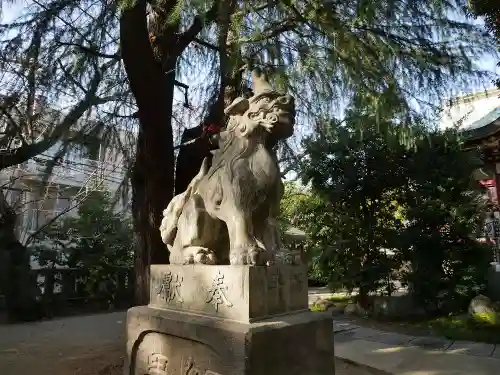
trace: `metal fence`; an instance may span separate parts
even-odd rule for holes
[[[92,281],[91,271],[84,268],[43,268],[31,270],[39,286],[38,304],[43,312],[41,317],[50,317],[60,315],[69,315],[94,312],[113,309],[124,309],[133,305],[134,297],[134,272],[132,268],[116,268],[111,271],[106,279],[98,282]],[[0,294],[0,312],[5,309],[5,304]]]

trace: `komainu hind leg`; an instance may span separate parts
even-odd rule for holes
[[[177,263],[188,264],[200,263],[203,264],[217,264],[217,259],[213,247],[217,241],[220,231],[220,221],[211,217],[205,209],[203,201],[199,195],[194,194],[186,204],[182,213],[179,218],[177,236],[173,248],[180,250],[176,252],[177,258]]]

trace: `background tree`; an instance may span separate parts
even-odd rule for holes
[[[474,13],[479,16],[484,18],[488,30],[496,36],[498,44],[500,48],[500,5],[497,1],[493,0],[471,0],[470,5]],[[500,87],[500,78],[496,82],[497,86]],[[500,67],[500,62],[496,65]]]
[[[500,38],[500,5],[496,1],[490,0],[471,0],[470,5],[475,13],[480,16],[484,18],[486,24],[490,31],[491,31],[495,34],[497,38]]]
[[[396,247],[397,235],[404,225],[401,218],[396,215],[401,191],[405,186],[405,178],[403,161],[406,156],[406,149],[396,142],[391,147],[384,134],[378,130],[375,118],[366,114],[355,107],[348,111],[344,122],[333,120],[322,125],[322,132],[315,135],[305,141],[307,160],[302,171],[304,182],[310,181],[312,188],[324,199],[324,208],[332,213],[334,217],[333,222],[326,225],[330,232],[330,244],[325,243],[319,260],[322,268],[328,276],[330,285],[337,288],[359,289],[359,300],[364,304],[369,292],[378,290],[381,286],[386,285],[391,274],[398,266],[396,257],[389,257],[384,249],[392,250]],[[390,127],[390,123],[385,120],[386,129]]]
[[[212,4],[210,8],[202,7],[200,13],[190,20],[186,29],[181,31],[181,10],[177,1],[167,0],[148,3],[156,17],[155,26],[150,37],[146,15],[148,2],[144,0],[137,0],[131,4],[125,4],[120,19],[120,44],[125,68],[138,110],[139,131],[136,149],[136,155],[131,182],[133,191],[133,211],[136,231],[139,239],[136,261],[137,302],[142,305],[149,301],[149,264],[154,263],[168,263],[168,254],[162,242],[158,231],[163,211],[172,197],[174,189],[174,163],[172,122],[173,112],[174,89],[179,58],[207,22],[213,22],[217,14],[217,3]],[[154,51],[151,38],[156,49]]]
[[[63,217],[55,221],[38,234],[30,249],[41,266],[50,268],[60,266],[83,270],[87,277],[85,284],[85,295],[107,303],[114,302],[119,292],[115,272],[121,268],[128,269],[133,266],[134,249],[135,245],[131,217],[121,211],[117,211],[110,192],[93,191],[78,208],[77,216]]]
[[[331,265],[328,272],[323,272],[320,261],[324,249],[328,249],[339,240],[337,230],[338,218],[332,207],[317,194],[295,182],[289,181],[285,183],[285,189],[280,208],[281,208],[279,220],[283,232],[290,226],[298,227],[306,232],[307,236],[303,245],[307,257],[309,268],[309,272],[308,277],[310,284],[316,285],[317,284],[326,285],[334,276],[328,276],[339,272],[340,264]]]
[[[34,320],[40,318],[39,310],[36,303],[39,292],[36,281],[31,274],[30,259],[30,253],[19,241],[16,235],[17,214],[14,208],[7,202],[3,190],[0,194],[0,291],[5,296],[6,310],[10,321],[25,321]]]
[[[418,142],[417,149],[407,160],[407,188],[403,190],[404,214],[407,223],[401,235],[401,251],[402,259],[411,265],[402,277],[421,306],[432,312],[455,312],[464,310],[472,298],[485,290],[489,263],[493,259],[491,247],[478,243],[475,235],[482,226],[482,213],[485,207],[478,184],[472,178],[472,173],[477,166],[469,153],[464,152],[462,148],[463,144],[458,134],[450,131],[444,133],[431,132],[423,139]]]
[[[294,203],[298,213],[293,214],[294,220],[306,217],[313,212],[317,220],[303,227],[316,242],[320,271],[333,288],[357,289],[359,302],[365,307],[369,306],[368,292],[376,291],[396,280],[408,285],[419,306],[426,308],[429,313],[445,313],[462,311],[471,298],[485,289],[488,264],[492,258],[491,248],[477,243],[475,234],[480,226],[481,198],[477,187],[472,179],[472,172],[476,167],[470,155],[462,150],[462,142],[457,133],[432,131],[424,127],[414,129],[415,148],[407,148],[394,140],[393,121],[389,112],[386,119],[376,119],[369,109],[363,109],[362,102],[355,102],[342,122],[335,120],[321,124],[317,133],[306,139],[304,145],[306,158],[301,173],[304,183],[310,183],[313,200],[323,200],[323,215],[310,197],[307,205]]]

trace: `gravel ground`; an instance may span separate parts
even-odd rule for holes
[[[16,325],[0,325],[0,375],[121,375],[124,351],[125,335],[124,328],[125,316],[124,312],[65,318],[42,322]],[[340,360],[336,360],[336,375],[380,375],[363,368],[349,364]]]
[[[73,356],[62,360],[57,358],[55,362],[51,357],[46,357],[45,362],[40,360],[33,362],[19,360],[5,368],[3,363],[0,364],[0,374],[5,375],[30,375],[34,374],[69,375],[123,375],[123,350],[116,348],[114,350],[108,347],[108,350],[100,352],[95,351],[85,354],[81,353],[77,356]],[[335,375],[380,375],[379,372],[370,371],[365,368],[350,364],[339,359],[335,359],[336,367]],[[42,371],[40,366],[44,366]]]
[[[121,362],[124,353],[125,337],[124,327],[125,312],[102,314],[65,318],[42,322],[0,326],[0,375],[96,375],[115,374],[109,369]]]

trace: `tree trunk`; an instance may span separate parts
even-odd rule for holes
[[[242,89],[243,62],[240,49],[233,41],[233,36],[230,30],[230,16],[235,12],[236,4],[233,0],[230,0],[223,3],[218,16],[219,33],[217,46],[219,50],[220,68],[220,87],[202,123],[196,127],[184,130],[181,139],[181,144],[201,136],[205,127],[211,125],[215,125],[221,128],[225,127],[226,119],[224,112],[224,108],[230,104],[238,96],[243,94]],[[204,158],[208,158],[210,166],[212,156],[210,151],[213,147],[209,141],[208,137],[204,137],[191,144],[185,146],[180,149],[177,157],[175,173],[175,195],[184,192],[191,181],[198,172]]]
[[[16,211],[8,204],[2,191],[0,191],[0,293],[4,293],[8,318],[10,322],[35,320],[41,318],[41,312],[37,303],[36,298],[39,290],[31,272],[30,261],[30,255],[26,247],[21,244],[18,239],[15,232],[16,222]]]
[[[164,68],[155,57],[148,35],[146,16],[146,3],[142,0],[138,0],[135,5],[123,11],[120,22],[120,38],[123,62],[128,76],[131,89],[137,103],[140,126],[137,144],[136,159],[131,180],[133,193],[132,207],[135,229],[138,236],[138,247],[136,251],[136,304],[147,304],[149,300],[149,291],[150,263],[168,263],[168,252],[161,240],[159,229],[163,211],[171,199],[173,192],[173,169],[174,161],[172,128],[171,124],[175,73],[176,57],[167,60]],[[164,35],[174,38],[177,30],[174,29]],[[170,71],[169,75],[164,73]]]
[[[208,157],[210,163],[212,154],[210,152],[211,146],[208,138],[198,138],[202,135],[204,124],[195,127],[184,130],[181,137],[181,144],[183,144],[194,139],[198,139],[195,142],[181,147],[177,156],[175,174],[175,194],[178,195],[185,191],[191,181],[198,172],[205,157]]]

